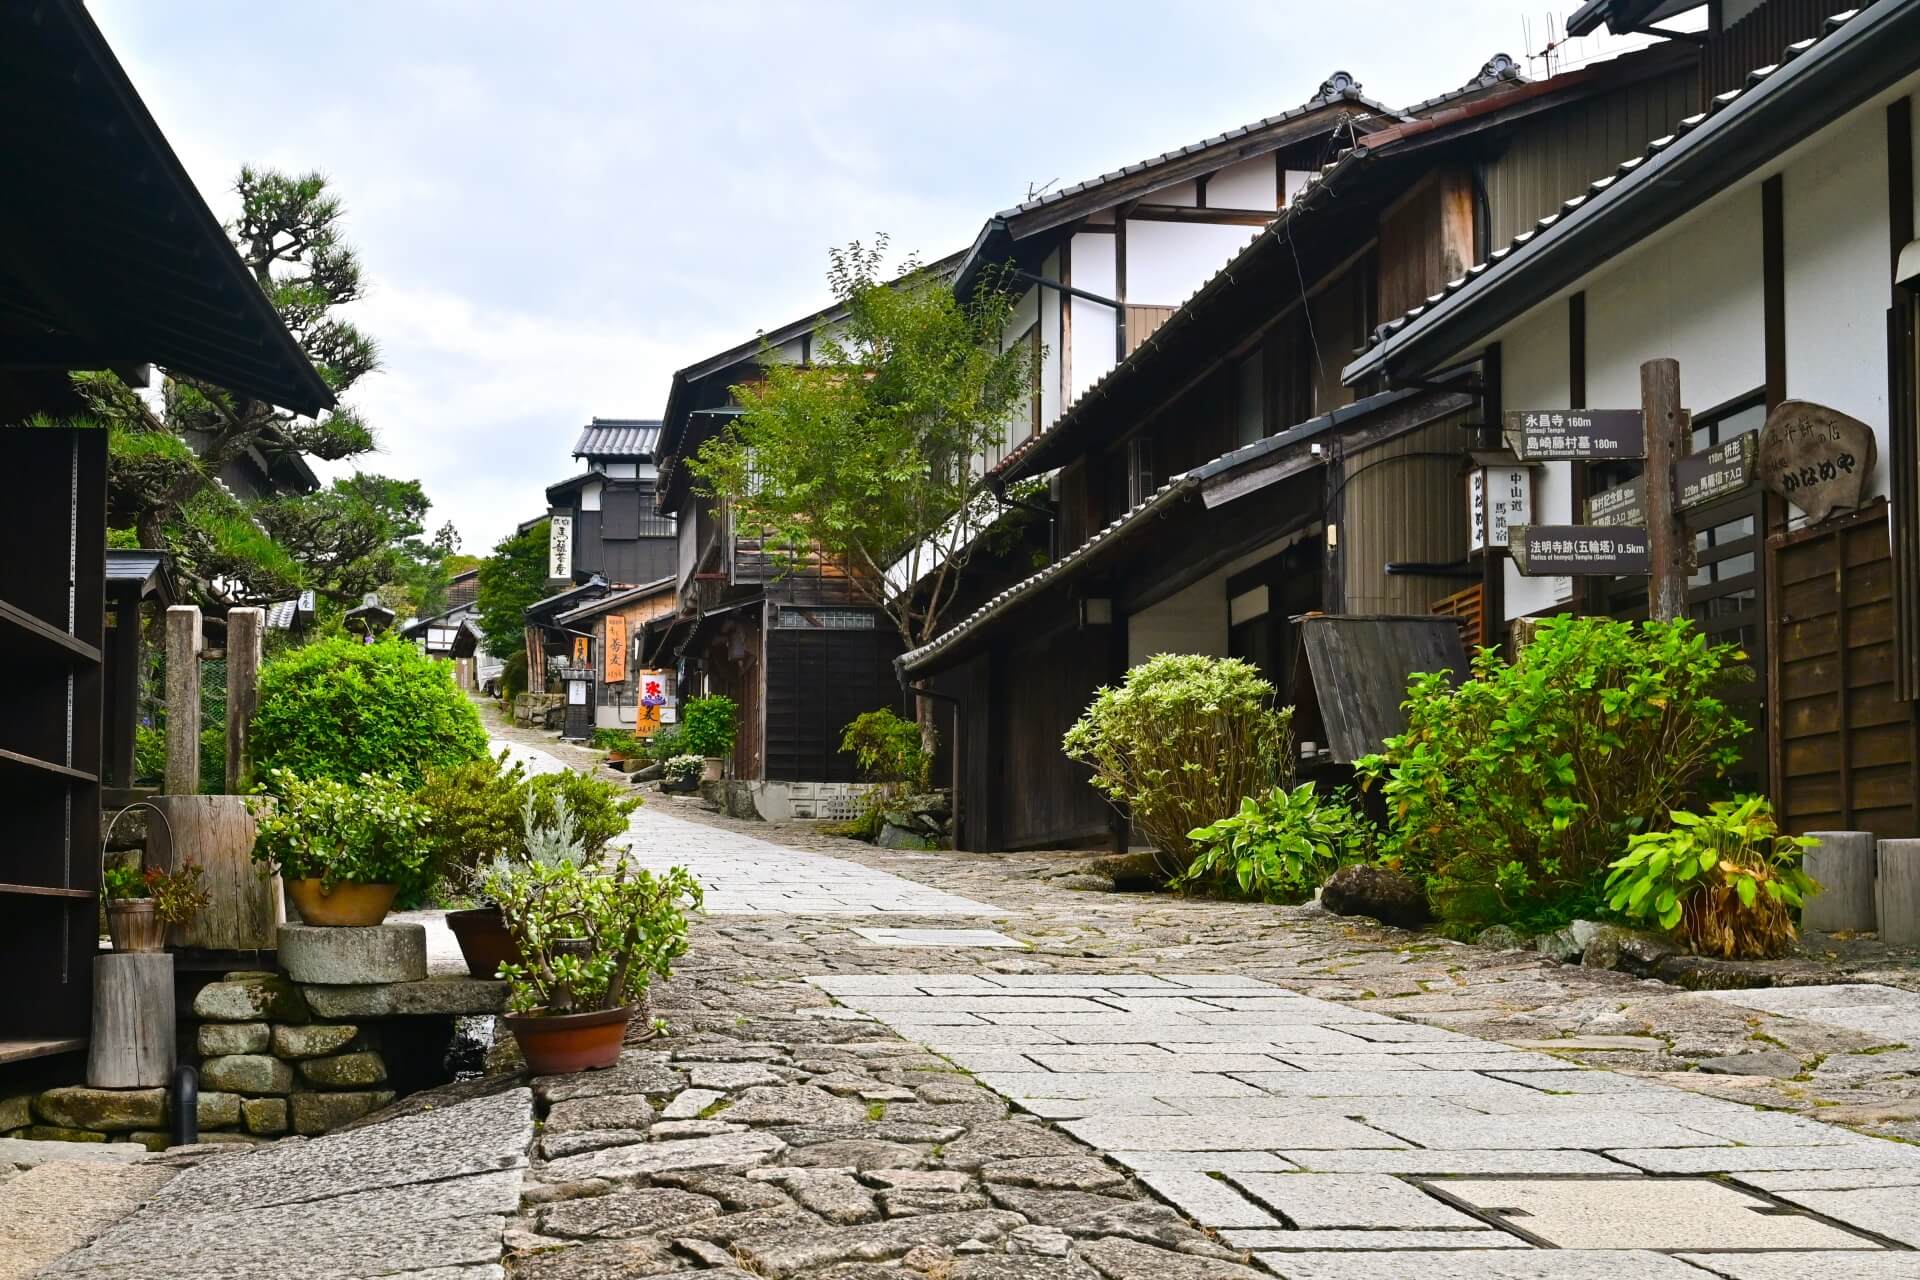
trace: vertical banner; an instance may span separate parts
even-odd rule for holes
[[[663,724],[674,723],[676,718],[676,700],[674,694],[673,671],[664,669],[638,669],[635,673],[638,683],[638,693],[634,732],[643,737],[658,731]]]
[[[623,614],[613,613],[606,616],[603,650],[603,683],[608,685],[624,683],[627,673],[627,618]]]
[[[591,641],[587,636],[576,636],[573,640],[572,666],[576,668],[583,668],[590,667],[591,663],[590,649]]]
[[[548,579],[552,580],[571,579],[573,568],[572,553],[573,516],[553,515],[550,519]]]

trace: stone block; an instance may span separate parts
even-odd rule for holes
[[[301,1060],[298,1065],[300,1074],[309,1084],[325,1089],[365,1089],[384,1082],[388,1076],[380,1054],[369,1052],[356,1052],[327,1057]]]
[[[202,1130],[208,1130],[237,1127],[240,1123],[242,1099],[239,1094],[215,1091],[199,1093],[197,1100],[197,1125]]]
[[[140,1144],[150,1153],[165,1151],[170,1144],[171,1138],[169,1133],[161,1131],[139,1130],[126,1135],[129,1141]]]
[[[273,1136],[286,1133],[290,1126],[288,1100],[280,1097],[262,1097],[243,1100],[241,1104],[241,1116],[247,1133],[265,1136]]]
[[[32,1101],[31,1095],[18,1095],[0,1099],[0,1133],[26,1127],[32,1123],[31,1105]]]
[[[103,1089],[80,1086],[66,1086],[45,1091],[34,1100],[33,1112],[43,1124],[67,1129],[112,1132],[159,1128],[163,1125],[165,1098],[164,1089]]]
[[[497,1014],[505,1012],[508,984],[499,980],[464,977],[435,977],[415,982],[336,986],[315,984],[301,989],[314,1016],[332,1019],[351,1019],[430,1015]],[[306,1021],[302,1018],[285,1021]]]
[[[201,1085],[210,1089],[247,1095],[286,1094],[292,1091],[294,1084],[294,1068],[287,1063],[267,1055],[230,1055],[206,1059],[201,1068]]]
[[[276,1057],[293,1060],[325,1056],[341,1052],[359,1035],[359,1028],[349,1024],[313,1024],[304,1026],[276,1026],[272,1028],[271,1051]]]
[[[31,1143],[105,1143],[108,1137],[104,1132],[60,1126],[39,1124],[19,1131],[13,1136],[19,1140]]]
[[[366,1115],[392,1102],[396,1095],[391,1091],[353,1091],[355,1092],[303,1093],[293,1094],[290,1099],[290,1119],[294,1132],[310,1136],[321,1134]]]
[[[219,1023],[202,1023],[196,1031],[196,1050],[203,1057],[262,1053],[268,1050],[270,1038],[269,1025],[264,1022]]]
[[[425,928],[418,924],[386,924],[369,927],[322,927],[288,924],[278,929],[278,963],[296,983],[338,986],[412,982],[425,979],[427,973]]]
[[[195,997],[192,1008],[193,1015],[206,1021],[304,1023],[310,1019],[307,1004],[298,988],[278,975],[244,971],[228,974],[223,981],[206,985]]]

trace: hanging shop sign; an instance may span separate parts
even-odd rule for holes
[[[1524,466],[1495,466],[1476,467],[1469,475],[1469,506],[1470,552],[1481,552],[1487,547],[1508,547],[1510,527],[1528,524],[1532,518],[1532,487],[1531,468]]]
[[[1506,412],[1503,416],[1504,433],[1508,447],[1524,461],[1637,459],[1645,456],[1644,418],[1640,409],[1585,409],[1581,410],[1523,410]]]
[[[1593,495],[1586,500],[1586,520],[1589,525],[1605,527],[1631,527],[1644,529],[1647,525],[1645,477],[1636,476],[1621,484]]]
[[[553,580],[570,580],[573,572],[572,551],[572,540],[573,517],[557,515],[550,517],[548,579]]]
[[[1762,483],[1818,522],[1837,509],[1851,511],[1864,504],[1867,482],[1877,458],[1877,447],[1871,426],[1833,408],[1806,401],[1784,400],[1769,415],[1759,434],[1758,467]]]
[[[586,668],[591,666],[591,642],[588,636],[574,636],[573,641],[572,666],[576,668]]]
[[[1755,474],[1759,447],[1759,433],[1750,431],[1700,452],[1679,457],[1675,463],[1675,495],[1677,508],[1687,510],[1741,492],[1751,485]]]
[[[626,680],[628,651],[626,615],[611,612],[605,619],[605,642],[603,646],[603,684],[622,684]]]
[[[1521,575],[1534,577],[1580,575],[1619,576],[1649,573],[1650,544],[1647,530],[1628,526],[1558,525],[1514,528],[1509,550]]]

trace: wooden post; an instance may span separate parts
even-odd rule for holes
[[[1878,875],[1877,883],[1879,938],[1882,943],[1900,946],[1920,945],[1920,839],[1887,839],[1879,842]]]
[[[92,1024],[86,1078],[88,1085],[97,1088],[151,1088],[165,1086],[175,1063],[174,957],[167,952],[99,954],[94,960]]]
[[[1656,621],[1671,621],[1687,617],[1687,587],[1692,565],[1691,542],[1677,509],[1676,460],[1690,452],[1691,442],[1687,416],[1681,406],[1679,365],[1674,359],[1664,358],[1645,362],[1640,369],[1646,452],[1645,472],[1646,508],[1650,553],[1649,582],[1649,617]]]
[[[171,930],[169,941],[176,946],[232,951],[274,948],[277,926],[285,921],[279,880],[250,859],[257,828],[252,806],[263,801],[249,796],[156,796],[151,802],[165,819],[149,821],[145,864],[173,870],[189,860],[203,868],[203,884],[210,896],[210,905],[190,921]]]
[[[201,720],[201,614],[198,606],[169,606],[166,618],[166,736],[167,758],[163,790],[169,794],[191,795],[199,792],[199,755]]]
[[[1873,834],[1862,831],[1815,831],[1806,834],[1818,844],[1805,852],[1804,869],[1821,887],[1819,891],[1806,899],[1803,909],[1802,927],[1819,932],[1873,931],[1878,927],[1875,890],[1877,853]]]
[[[259,608],[234,608],[227,614],[227,695],[225,788],[228,794],[239,794],[251,774],[250,728],[258,701],[258,675],[261,662],[265,612]]]

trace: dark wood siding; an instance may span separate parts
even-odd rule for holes
[[[1820,34],[1828,17],[1849,6],[1833,4],[1831,0],[1764,0],[1755,10],[1721,32],[1711,34],[1703,50],[1701,81],[1696,110],[1704,109],[1715,95],[1743,86],[1752,70],[1779,63],[1787,46]]]
[[[1108,678],[1110,628],[1066,628],[1021,648],[995,649],[989,703],[997,732],[990,747],[999,774],[992,793],[1001,800],[996,820],[997,847],[1009,849],[1081,845],[1106,839],[1109,831],[1109,807],[1088,782],[1088,769],[1068,759],[1061,748],[1061,738],[1087,707],[1096,688]]]
[[[898,710],[903,699],[891,665],[899,650],[898,636],[882,618],[874,629],[857,630],[828,627],[771,627],[766,633],[767,666],[765,776],[769,780],[849,782],[859,780],[855,762],[838,749],[846,725],[861,713],[885,707]]]

